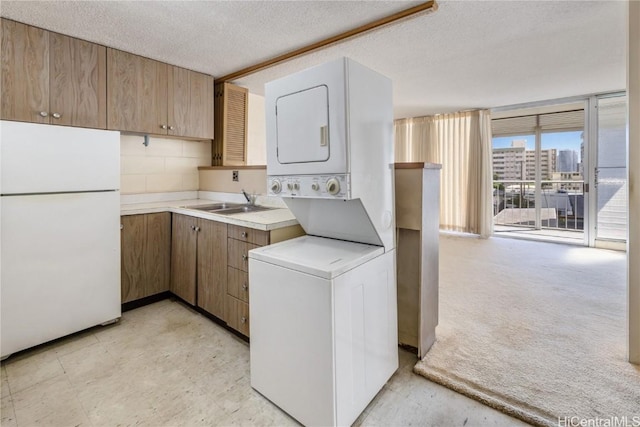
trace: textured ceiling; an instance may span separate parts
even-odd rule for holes
[[[486,108],[625,89],[626,1],[457,1],[441,0],[437,12],[405,20],[237,80],[253,93],[262,94],[264,82],[342,56],[348,56],[392,78],[394,85],[394,108],[396,117],[407,117],[477,108]],[[388,1],[82,1],[3,1],[0,6],[2,16],[217,76],[223,75],[414,5],[420,2]]]

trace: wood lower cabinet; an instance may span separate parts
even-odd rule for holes
[[[226,289],[227,235],[227,224],[178,214],[173,214],[172,250],[171,259],[171,291],[190,304],[199,306],[208,312],[220,318],[224,318]]]
[[[300,226],[293,226],[271,231],[264,231],[173,213],[171,241],[171,257],[170,291],[191,305],[197,306],[226,322],[228,326],[249,337],[249,301],[248,252],[252,249],[305,234]]]
[[[1,119],[104,129],[106,125],[106,47],[2,18],[2,86]]]
[[[169,213],[157,213],[153,214],[121,216],[121,293],[122,303],[133,301],[169,290],[171,237],[171,218]]]
[[[228,229],[227,250],[227,277],[225,319],[228,326],[247,336],[250,336],[249,307],[248,252],[252,249],[270,244],[270,232],[233,225],[229,225]]]
[[[197,233],[195,228],[198,222],[198,218],[177,214],[173,214],[172,225],[171,262],[171,280],[170,291],[192,305],[196,305],[196,284],[197,240]]]
[[[226,283],[227,279],[226,271],[227,253],[227,248],[225,244],[227,239],[227,224],[213,221],[199,219],[199,224],[197,248],[197,305],[212,314],[220,318],[224,318],[225,308]]]
[[[299,225],[282,228],[270,231],[265,231],[229,224],[227,236],[227,262],[226,289],[225,320],[229,326],[246,336],[250,337],[249,300],[249,290],[250,286],[248,274],[248,252],[253,249],[304,235],[304,231]]]
[[[249,304],[230,296],[227,296],[226,303],[226,321],[228,326],[248,337],[250,336],[249,321]]]

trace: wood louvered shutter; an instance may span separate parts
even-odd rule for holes
[[[228,165],[246,165],[247,129],[248,105],[248,89],[228,83],[216,84],[214,93],[215,115],[214,125],[215,133],[212,155],[212,162],[213,166]]]

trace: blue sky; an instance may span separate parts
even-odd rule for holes
[[[583,131],[574,131],[572,132],[565,132],[543,133],[542,136],[542,149],[546,149],[555,148],[559,150],[565,149],[569,149],[577,151],[580,157],[580,147],[582,140],[581,135]],[[527,142],[526,147],[531,150],[535,149],[535,135],[529,135],[527,136],[494,137],[492,140],[493,142],[493,148],[502,148],[511,147],[511,140],[520,140],[525,139]]]

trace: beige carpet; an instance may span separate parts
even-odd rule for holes
[[[627,416],[630,423],[633,416],[640,417],[640,367],[626,362],[626,253],[547,243],[530,242],[504,238],[480,239],[465,237],[442,236],[440,266],[440,323],[437,329],[437,341],[425,358],[415,366],[414,371],[425,377],[483,402],[532,424],[558,426],[558,417],[603,418]]]

